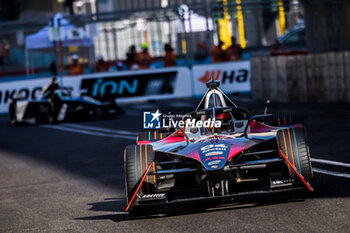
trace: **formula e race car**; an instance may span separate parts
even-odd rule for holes
[[[164,128],[141,132],[137,139],[137,145],[128,145],[124,152],[127,210],[131,214],[140,215],[149,214],[163,206],[167,208],[173,204],[182,203],[211,202],[238,200],[247,197],[260,195],[292,192],[294,194],[307,194],[314,191],[311,185],[313,178],[309,149],[306,140],[303,122],[294,122],[291,117],[274,118],[272,114],[267,114],[267,107],[263,115],[250,116],[248,110],[236,106],[219,88],[219,83],[212,79],[207,85],[208,90],[195,111],[187,114],[183,118],[183,126],[175,128]],[[207,120],[216,122],[214,124],[205,124]]]
[[[124,113],[115,102],[114,99],[109,99],[103,102],[94,99],[88,96],[72,97],[71,92],[68,88],[60,88],[55,79],[50,84],[43,88],[38,99],[30,101],[25,100],[18,95],[10,100],[9,109],[9,117],[12,125],[16,125],[20,123],[32,123],[43,122],[54,123],[67,120],[86,120],[90,115],[100,116],[104,118],[113,118],[119,113]]]

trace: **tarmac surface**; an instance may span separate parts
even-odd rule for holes
[[[185,113],[194,110],[199,100],[184,99],[168,101],[144,103],[125,106],[126,114],[111,120],[92,119],[84,122],[72,122],[53,125],[36,125],[11,127],[6,116],[0,117],[0,232],[299,232],[349,232],[350,226],[350,105],[342,104],[271,104],[270,112],[280,115],[295,115],[304,117],[307,129],[315,177],[315,194],[313,198],[290,200],[280,197],[270,197],[262,199],[253,198],[244,203],[235,203],[205,210],[194,206],[185,206],[180,210],[170,211],[166,214],[139,218],[132,218],[124,211],[126,206],[124,184],[123,151],[126,145],[135,144],[136,135],[142,126],[142,111],[159,109],[163,113]],[[248,108],[253,113],[262,113],[265,103],[256,103],[246,98],[239,98],[236,102],[240,106]]]

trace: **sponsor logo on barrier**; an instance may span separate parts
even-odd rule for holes
[[[123,95],[124,93],[135,94],[137,90],[138,86],[138,80],[135,79],[130,82],[126,80],[117,80],[119,81],[113,80],[105,81],[102,79],[98,79],[93,85],[92,93],[92,97],[97,97],[97,96],[109,94],[112,95],[118,94],[119,95]],[[109,93],[106,92],[109,91]]]
[[[235,71],[236,70],[226,71],[216,70],[206,71],[204,75],[197,80],[203,83],[206,83],[210,81],[212,76],[217,81],[221,81],[222,84],[225,84],[227,82],[231,84],[235,82],[242,83],[242,82],[246,82],[248,78],[248,70],[244,69],[239,69],[241,70]],[[222,77],[221,75],[222,72]]]
[[[220,89],[226,93],[245,92],[250,91],[250,61],[240,61],[238,62],[227,62],[211,64],[203,65],[194,65],[192,68],[192,72],[194,80],[193,84],[194,86],[193,90],[195,95],[201,95],[206,93],[207,89],[206,84],[213,76],[216,81],[220,81]]]
[[[147,95],[168,94],[172,94],[174,89],[173,84],[177,74],[177,72],[162,72],[164,73],[141,74],[128,75],[108,77],[94,78],[88,78],[82,79],[81,88],[87,90],[86,94],[91,96],[95,98],[104,97],[118,97],[141,96]]]
[[[16,89],[12,89],[1,91],[0,89],[0,104],[5,104],[9,103],[10,99],[19,98],[23,100],[34,100],[38,98],[42,90],[42,87],[36,87],[30,88],[24,87],[26,88]],[[63,88],[67,90],[70,92],[74,89],[71,87],[65,87]]]
[[[5,104],[9,102],[11,98],[12,99],[15,98],[16,94],[16,93],[22,96],[22,98],[26,100],[31,98],[32,99],[36,99],[39,95],[42,89],[41,87],[35,87],[31,89],[29,88],[22,88],[18,90],[19,89],[12,89],[8,90],[0,91],[0,103],[4,103]]]

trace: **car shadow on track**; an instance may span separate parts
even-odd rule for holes
[[[121,198],[109,198],[102,202],[91,203],[87,204],[91,206],[90,211],[103,211],[105,212],[110,211],[116,214],[110,214],[90,216],[74,218],[74,220],[110,220],[116,222],[131,221],[143,219],[163,218],[167,217],[171,217],[181,215],[185,215],[223,211],[239,209],[256,208],[265,206],[282,204],[287,203],[299,202],[303,202],[307,199],[292,198],[288,195],[277,195],[275,196],[254,198],[254,200],[250,199],[243,199],[238,202],[222,203],[218,205],[216,204],[198,205],[192,204],[188,204],[185,206],[173,206],[168,209],[159,209],[157,213],[152,215],[142,216],[132,216],[125,212],[126,203],[125,199]]]
[[[93,203],[88,203],[87,205],[91,206],[89,210],[89,211],[108,212],[113,212],[113,214],[110,214],[91,216],[74,218],[74,220],[111,220],[115,222],[119,222],[128,220],[129,217],[127,212],[125,212],[126,202],[125,198],[107,198],[103,200],[105,201]]]

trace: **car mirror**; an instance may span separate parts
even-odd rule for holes
[[[273,119],[273,115],[271,114],[264,114],[262,115],[255,115],[250,118],[245,128],[243,135],[247,136],[247,132],[249,125],[251,121],[256,121],[261,122],[272,121]]]
[[[254,121],[252,120],[260,122],[271,121],[273,120],[273,115],[271,114],[265,114],[261,115],[255,115],[250,118],[249,121]]]

